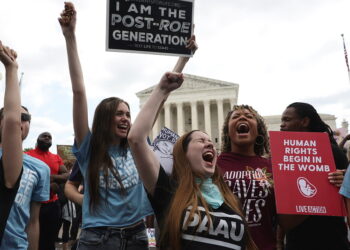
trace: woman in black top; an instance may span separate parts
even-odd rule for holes
[[[149,147],[146,140],[148,134],[151,130],[158,113],[170,92],[180,87],[184,79],[182,74],[168,72],[161,78],[160,83],[156,86],[147,102],[143,106],[128,136],[129,142],[138,171],[149,194],[161,231],[161,240],[160,244],[162,248],[183,249],[255,249],[255,246],[247,232],[247,228],[244,222],[239,202],[226,185],[216,166],[217,154],[215,147],[207,134],[197,130],[187,133],[178,139],[174,147],[173,153],[174,163],[172,174],[169,178],[159,163],[154,153]]]

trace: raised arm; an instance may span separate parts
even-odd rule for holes
[[[6,187],[10,188],[14,187],[20,175],[22,168],[22,143],[21,120],[21,104],[19,84],[17,75],[18,65],[16,61],[17,53],[13,50],[5,46],[4,47],[0,40],[0,59],[5,67],[6,73],[3,117],[1,117],[1,123],[2,127],[1,136],[1,142],[3,150],[3,159],[2,157],[4,171],[5,183]]]
[[[89,130],[88,124],[88,120],[87,101],[83,75],[78,53],[75,33],[76,21],[76,12],[73,4],[69,2],[65,2],[65,7],[62,13],[60,18],[58,19],[61,26],[62,31],[66,41],[66,45],[68,58],[69,69],[72,86],[73,96],[73,119],[74,127],[75,139],[78,145],[80,145]]]
[[[157,117],[158,111],[162,106],[170,92],[180,87],[184,79],[182,74],[178,73],[171,73],[169,72],[164,74],[160,81],[151,94],[151,95],[140,111],[135,121],[130,130],[128,137],[129,144],[140,176],[143,181],[144,185],[149,192],[153,194],[155,185],[158,177],[160,164],[154,153],[149,146],[147,142],[147,137],[152,128],[153,122]]]

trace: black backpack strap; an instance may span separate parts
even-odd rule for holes
[[[0,160],[0,245],[1,247],[1,243],[4,232],[7,222],[8,217],[13,203],[15,199],[20,183],[21,178],[23,171],[23,167],[21,173],[14,187],[10,189],[5,186],[4,169],[3,171],[2,157]]]

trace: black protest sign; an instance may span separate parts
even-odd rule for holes
[[[193,0],[107,0],[108,4],[107,9],[107,32],[106,47],[108,51],[119,50],[129,52],[136,52],[188,56],[193,55],[190,50],[185,48],[187,40],[191,37],[193,24]]]

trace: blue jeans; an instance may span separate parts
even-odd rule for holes
[[[133,228],[119,228],[103,227],[89,228],[83,229],[81,233],[80,238],[78,245],[78,250],[94,250],[98,249],[109,250],[148,250],[148,238],[145,226],[143,223]]]

